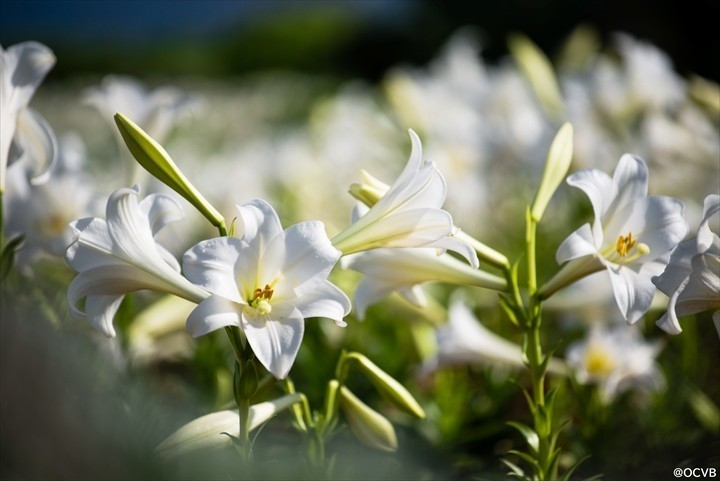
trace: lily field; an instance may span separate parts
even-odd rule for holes
[[[425,63],[397,63],[372,80],[289,69],[260,69],[231,76],[94,73],[52,75],[65,61],[53,45],[31,38],[0,48],[1,329],[0,476],[4,479],[191,479],[646,480],[720,476],[720,87],[710,78],[679,72],[665,51],[627,32],[601,38],[588,26],[573,30],[555,52],[545,52],[522,32],[507,37],[506,52],[495,61],[485,60],[478,30],[461,28]]]

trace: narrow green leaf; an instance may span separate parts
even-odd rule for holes
[[[516,315],[513,305],[507,296],[503,294],[499,295],[500,305],[508,317],[512,324],[518,327],[521,327]]]
[[[509,475],[518,477],[518,479],[525,479],[525,475],[524,470],[512,462],[505,459],[500,459],[501,462],[511,469],[512,472],[507,474]]]
[[[720,431],[720,410],[716,404],[706,394],[696,387],[691,387],[686,391],[688,401],[696,418],[708,431],[715,432]]]
[[[524,452],[516,450],[509,450],[507,454],[512,454],[517,456],[525,461],[533,467],[536,472],[540,472],[541,468],[539,464],[537,459],[534,458],[528,454]]]
[[[537,453],[539,449],[539,438],[537,433],[530,427],[524,424],[512,421],[505,423],[514,428],[520,432],[527,442],[529,446],[533,453]]]
[[[561,479],[561,481],[569,481],[573,473],[583,462],[587,460],[590,456],[589,455],[584,457],[579,460],[564,473]],[[593,479],[601,479],[597,477],[601,475],[597,475],[592,478]]]
[[[0,282],[4,280],[10,272],[14,263],[15,255],[25,238],[24,234],[20,234],[10,239],[5,246],[4,246],[0,255]]]

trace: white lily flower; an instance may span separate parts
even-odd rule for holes
[[[670,257],[670,261],[663,273],[652,280],[659,290],[670,296],[668,311],[657,321],[657,325],[668,333],[675,334],[682,332],[678,318],[713,309],[720,308],[720,230],[720,194],[706,196],[704,203],[703,218],[700,224],[696,237],[680,243]],[[713,314],[714,323],[720,323],[720,309]]]
[[[180,274],[180,266],[172,254],[155,242],[154,237],[167,223],[181,219],[183,215],[181,205],[171,197],[163,194],[151,194],[138,203],[139,187],[119,189],[110,196],[106,210],[106,220],[96,217],[80,219],[69,224],[75,232],[75,239],[66,252],[66,260],[79,274],[68,287],[68,300],[73,313],[82,317],[88,317],[95,328],[110,338],[115,336],[112,320],[125,294],[136,290],[149,289],[173,294],[196,303],[203,301],[209,294],[191,283]],[[84,312],[77,307],[77,301],[86,297]]]
[[[366,276],[360,283],[355,292],[354,305],[356,316],[360,319],[364,318],[367,307],[396,291],[416,306],[423,308],[426,304],[426,299],[420,284],[428,282],[442,282],[483,287],[498,290],[505,290],[507,286],[506,280],[472,267],[448,254],[437,255],[437,250],[433,248],[382,248],[370,251],[353,254],[342,259],[343,267],[355,270],[362,273]]]
[[[116,113],[121,112],[141,128],[152,138],[161,144],[165,142],[175,124],[183,117],[188,115],[198,104],[197,99],[184,93],[179,89],[169,86],[163,86],[153,90],[149,90],[138,80],[130,77],[117,75],[109,75],[104,78],[99,86],[89,88],[84,93],[84,102],[94,107],[109,124],[119,143],[121,152],[126,152],[125,146],[115,124],[114,117]],[[131,182],[136,182],[145,177],[145,173],[136,162],[131,161]]]
[[[90,88],[85,91],[84,101],[97,109],[115,131],[113,116],[120,111],[138,125],[154,139],[161,143],[165,141],[174,124],[180,117],[189,113],[196,103],[194,98],[183,93],[177,88],[166,86],[150,91],[138,80],[130,77],[115,75],[110,75],[103,78],[100,86]]]
[[[323,224],[316,220],[294,225],[283,231],[277,213],[266,201],[255,199],[242,206],[238,206],[239,213],[236,228],[241,237],[220,237],[201,242],[186,252],[183,261],[184,272],[189,279],[213,294],[193,311],[187,321],[187,327],[194,338],[226,326],[237,326],[243,330],[258,360],[278,379],[286,377],[296,357],[304,332],[304,319],[310,317],[329,317],[344,326],[342,318],[350,312],[350,301],[343,292],[326,279],[342,253],[333,247],[325,233]]]
[[[445,200],[447,188],[444,178],[432,161],[422,161],[422,148],[420,140],[413,130],[409,130],[412,146],[410,157],[406,166],[396,181],[390,187],[366,175],[373,187],[381,197],[363,215],[358,217],[352,225],[332,239],[333,245],[345,255],[382,247],[433,247],[453,250],[464,256],[475,268],[479,264],[475,251],[467,244],[453,237],[458,230],[453,224],[451,215],[441,207]]]
[[[593,169],[578,172],[568,177],[568,184],[581,189],[590,198],[595,216],[594,224],[585,224],[563,241],[556,253],[558,263],[568,262],[538,293],[542,298],[546,298],[559,289],[594,272],[606,270],[610,277],[616,302],[628,323],[635,323],[650,307],[656,290],[650,277],[660,273],[670,252],[684,237],[689,229],[682,215],[683,205],[677,200],[662,196],[647,196],[648,168],[643,160],[625,153],[621,158],[612,178],[603,172]]]
[[[424,371],[436,370],[438,367],[471,364],[483,364],[491,366],[501,366],[513,368],[525,368],[521,346],[510,341],[487,329],[475,316],[467,305],[459,299],[455,299],[451,304],[448,313],[448,322],[437,330],[436,335],[438,349],[436,357],[424,365]],[[549,365],[549,371],[558,374],[566,373],[566,367],[562,361],[555,359],[551,359]]]
[[[37,259],[47,255],[62,257],[66,249],[74,239],[73,232],[68,225],[72,220],[95,214],[99,207],[92,184],[81,168],[85,158],[84,146],[79,137],[69,134],[60,139],[57,161],[49,171],[52,181],[36,185],[29,182],[22,170],[13,168],[8,171],[7,209],[4,228],[12,235],[24,233],[25,239],[21,249],[17,250],[16,265],[27,267]]]
[[[5,50],[0,45],[0,192],[4,192],[6,177],[6,169],[15,162],[22,159],[27,159],[26,166],[31,176],[38,182],[43,180],[42,175],[54,160],[56,143],[54,133],[40,115],[27,107],[35,91],[54,64],[56,59],[52,51],[46,46],[36,42],[24,42],[12,46]]]
[[[217,448],[231,445],[231,439],[229,435],[239,438],[239,411],[224,410],[202,416],[182,426],[157,446],[155,451],[164,458],[171,458],[200,449]],[[301,398],[300,394],[295,393],[286,395],[274,400],[260,403],[250,406],[248,417],[248,430],[251,431],[257,428],[280,412],[299,402]]]
[[[633,388],[659,390],[664,387],[664,379],[655,361],[662,347],[659,342],[648,343],[642,338],[637,327],[620,324],[609,330],[597,324],[590,330],[587,338],[569,345],[566,355],[567,362],[574,370],[578,381],[583,384],[590,383],[599,383],[601,399],[608,404],[619,394]]]

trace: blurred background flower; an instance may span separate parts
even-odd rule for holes
[[[651,172],[649,194],[675,196],[685,203],[689,225],[699,225],[704,197],[720,187],[720,66],[709,53],[718,51],[718,4],[705,0],[576,2],[571,0],[450,2],[182,1],[119,2],[4,0],[0,6],[0,43],[4,49],[27,40],[43,42],[58,59],[30,103],[58,135],[61,156],[51,183],[32,191],[5,219],[6,233],[26,231],[26,245],[17,255],[24,269],[9,276],[1,287],[0,477],[14,479],[162,479],[239,477],[231,451],[207,452],[163,465],[151,455],[155,446],[180,426],[207,413],[222,410],[232,398],[231,355],[225,338],[212,334],[193,341],[185,331],[186,303],[142,292],[126,297],[116,314],[117,344],[101,344],[88,323],[70,318],[64,292],[74,273],[59,260],[66,231],[38,229],[38,219],[94,216],[112,191],[126,187],[129,157],[109,116],[122,106],[103,111],[118,78],[140,106],[123,112],[137,122],[161,125],[155,134],[181,169],[230,222],[238,205],[259,196],[273,203],[284,225],[311,219],[324,220],[330,238],[348,224],[353,201],[346,191],[365,168],[381,179],[395,179],[408,158],[407,128],[418,132],[426,158],[436,162],[448,183],[446,204],[455,225],[515,260],[524,240],[519,223],[539,177],[550,141],[564,119],[573,122],[575,151],[571,172],[587,167],[609,171],[625,151],[644,158]],[[359,350],[416,393],[429,418],[414,425],[394,411],[386,411],[398,434],[398,452],[394,457],[355,446],[349,433],[340,431],[330,447],[348,478],[505,479],[496,456],[520,445],[506,421],[521,416],[523,372],[477,362],[437,366],[430,382],[415,375],[436,354],[450,359],[460,351],[442,353],[442,344],[471,343],[478,360],[497,359],[493,351],[449,323],[437,331],[456,290],[472,300],[472,312],[507,354],[522,341],[489,291],[427,282],[422,288],[428,303],[420,310],[394,294],[368,307],[363,324],[351,314],[346,330],[335,329],[328,319],[310,320],[293,371],[293,382],[317,405],[341,349]],[[653,325],[666,309],[664,296],[658,296],[625,345],[648,350],[643,375],[668,387],[665,391],[648,390],[639,405],[628,377],[619,376],[600,401],[591,386],[573,385],[561,403],[575,421],[564,430],[576,455],[593,454],[578,472],[588,476],[604,471],[608,479],[663,479],[674,466],[718,466],[720,427],[717,340],[712,323],[683,319],[681,336],[667,336]],[[590,284],[560,293],[548,303],[542,332],[558,359],[569,360],[599,327],[615,321],[609,286]],[[539,232],[538,279],[546,282],[558,268],[553,255],[569,228],[590,219],[591,211],[582,194],[562,187],[550,203]],[[255,457],[269,461],[261,473],[268,479],[297,476],[299,439],[282,413],[259,436]],[[519,32],[538,45],[555,71],[563,120],[544,101],[507,46],[508,35]],[[176,256],[216,231],[181,198],[187,217],[182,226],[170,225],[157,239]],[[349,270],[332,273],[330,280],[351,294],[362,276]],[[373,406],[375,391],[361,383],[352,391]],[[143,187],[143,194],[169,190],[155,182]]]

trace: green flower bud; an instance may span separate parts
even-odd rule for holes
[[[571,123],[565,123],[559,130],[554,139],[548,152],[546,163],[541,182],[532,205],[531,212],[532,219],[536,222],[540,221],[549,202],[560,184],[567,175],[572,160],[573,150],[573,129]]]
[[[372,207],[379,199],[383,197],[390,187],[364,170],[361,170],[362,183],[355,183],[351,184],[349,191],[352,196],[369,207]]]
[[[425,413],[423,409],[415,399],[405,387],[362,354],[354,353],[350,356],[352,356],[375,387],[400,409],[409,414],[421,419],[425,418]]]
[[[214,225],[224,231],[226,229],[224,218],[197,190],[178,168],[164,148],[132,121],[120,113],[116,113],[114,117],[121,135],[131,153],[138,163],[156,178],[170,187],[187,200]]]
[[[394,452],[397,448],[397,438],[393,427],[387,419],[377,412],[365,404],[343,385],[340,390],[341,398],[341,406],[353,433],[358,440],[367,446],[376,449],[389,452]]]
[[[239,363],[235,362],[235,370],[233,380],[233,391],[236,403],[240,404],[241,400],[247,401],[249,399],[255,394],[258,386],[258,378],[257,367],[253,361],[248,361],[241,370]]]

